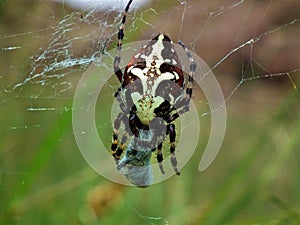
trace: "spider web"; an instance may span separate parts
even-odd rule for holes
[[[30,1],[35,7],[28,3],[19,3],[25,12],[24,18],[17,17],[18,12],[10,1],[0,3],[1,14],[0,59],[1,70],[0,74],[1,88],[0,92],[2,149],[0,155],[0,189],[9,199],[17,189],[10,188],[30,181],[30,169],[36,173],[44,166],[37,164],[35,168],[27,165],[36,162],[29,157],[33,157],[38,151],[30,151],[25,162],[12,162],[15,156],[25,154],[19,149],[30,149],[39,145],[39,135],[45,135],[52,126],[51,121],[63,114],[72,111],[72,99],[78,82],[83,72],[93,63],[103,67],[108,67],[98,59],[110,49],[115,47],[117,31],[122,17],[122,10],[96,10],[82,11],[69,8],[68,5],[50,1]],[[269,89],[271,94],[263,101],[267,102],[273,93],[272,88],[277,87],[279,98],[291,91],[297,91],[299,82],[300,66],[300,43],[299,39],[300,23],[299,11],[300,5],[296,0],[291,0],[284,4],[274,0],[262,1],[247,0],[233,1],[170,1],[154,0],[149,7],[130,11],[125,29],[126,35],[124,42],[149,39],[161,32],[168,34],[175,41],[181,40],[207,63],[218,79],[223,90],[227,105],[242,90],[255,84]],[[163,217],[146,217],[132,206],[128,206],[132,212],[152,224],[168,223]],[[61,147],[73,137],[72,129],[66,129],[56,135]],[[107,83],[107,97],[111,97],[118,87],[116,81],[112,80]],[[80,168],[75,166],[74,170],[64,173],[56,180],[50,180],[50,185],[65,179],[70,174]],[[201,114],[205,117],[208,110],[205,99],[194,98],[203,108]],[[110,134],[111,125],[107,122],[99,124],[99,129]],[[79,181],[73,188],[82,185]],[[84,182],[96,179],[92,177]],[[110,137],[105,141],[110,142]]]

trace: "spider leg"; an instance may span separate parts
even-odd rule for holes
[[[130,6],[132,2],[132,0],[130,0],[127,5],[124,11],[123,16],[120,27],[119,28],[117,36],[118,37],[117,46],[118,52],[116,56],[115,55],[114,64],[114,72],[115,74],[118,78],[122,84],[123,74],[119,66],[121,60],[121,56],[122,42],[125,35],[124,32],[124,28],[127,16],[128,11]]]
[[[121,138],[121,142],[119,146],[118,145],[118,131],[120,127],[121,123],[126,117],[124,112],[120,112],[114,122],[114,130],[111,147],[111,152],[116,162],[118,162],[119,159],[123,152],[125,146],[124,145],[127,139],[128,134],[126,130]],[[125,124],[124,121],[123,123]]]
[[[194,77],[196,69],[197,66],[193,57],[189,50],[183,42],[179,41],[178,43],[182,46],[185,51],[186,55],[188,58],[190,62],[190,67],[188,83],[187,82],[186,91],[187,97],[191,98],[192,97],[193,89],[193,85]]]
[[[179,41],[178,43],[182,46],[185,51],[188,58],[190,62],[190,65],[188,77],[188,81],[186,85],[186,99],[184,105],[185,103],[186,107],[184,107],[180,113],[181,114],[189,110],[189,102],[192,96],[193,80],[194,80],[193,78],[195,74],[196,68],[196,64],[192,55],[186,46],[183,42]],[[182,101],[184,101],[183,98]],[[179,104],[181,103],[180,101]]]
[[[171,163],[176,174],[179,175],[180,175],[180,172],[178,168],[177,167],[177,161],[175,153],[175,142],[176,136],[175,125],[173,124],[168,124],[167,127],[167,134],[169,135],[170,141],[170,147],[171,159]]]
[[[161,173],[164,174],[165,174],[165,173],[162,162],[163,160],[162,147],[162,143],[160,143],[157,147],[157,159]]]
[[[126,106],[123,105],[122,110],[122,112],[120,112],[115,120],[114,125],[114,129],[113,138],[111,146],[111,150],[112,154],[116,161],[117,163],[124,150],[124,143],[126,142],[128,133],[128,131],[127,133],[128,127],[125,128],[125,132],[122,137],[120,144],[118,148],[118,131],[120,127],[122,120],[126,127],[127,122],[126,124],[124,121],[126,120],[125,110],[126,112]],[[114,60],[114,72],[115,74],[118,78],[121,83],[122,83],[123,75],[122,71],[119,66],[121,59],[120,52],[121,54],[122,45],[122,41],[124,37],[124,27],[126,20],[127,14],[130,6],[132,2],[132,0],[130,0],[127,5],[124,11],[123,17],[121,23],[121,25],[118,31],[118,39],[117,46],[118,52]],[[118,97],[118,94],[120,90],[119,89],[115,96],[116,97]],[[119,101],[121,103],[120,98]]]

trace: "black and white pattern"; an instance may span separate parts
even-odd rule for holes
[[[164,175],[162,147],[162,144],[166,136],[169,136],[170,144],[171,163],[176,174],[180,174],[175,153],[176,128],[173,122],[182,114],[189,110],[189,104],[192,93],[192,87],[193,77],[196,66],[187,48],[183,43],[179,43],[185,50],[191,64],[187,82],[185,76],[181,68],[181,64],[179,58],[171,40],[167,35],[159,34],[141,49],[140,52],[134,55],[126,67],[123,73],[119,66],[121,58],[122,41],[124,37],[124,27],[128,10],[132,0],[130,0],[125,9],[121,25],[118,34],[118,52],[114,62],[114,68],[115,74],[120,82],[121,86],[115,96],[119,103],[121,111],[115,120],[113,138],[111,148],[112,154],[116,161],[118,170],[125,175],[130,182],[138,186],[146,186],[150,184],[152,179],[149,174],[149,165],[152,152],[156,151],[160,170]],[[122,122],[126,130],[124,131],[119,144],[119,130]],[[132,137],[126,148],[127,136]]]

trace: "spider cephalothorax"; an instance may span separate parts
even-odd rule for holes
[[[171,40],[167,35],[159,34],[142,47],[141,51],[132,57],[125,69],[123,73],[119,67],[122,42],[124,35],[123,30],[128,10],[132,0],[130,0],[126,8],[118,34],[118,54],[115,58],[114,69],[116,75],[121,84],[121,86],[115,95],[120,105],[121,111],[115,120],[114,125],[113,143],[111,147],[112,153],[117,163],[118,170],[126,176],[130,182],[138,186],[146,186],[151,184],[152,178],[151,168],[149,167],[151,155],[153,151],[157,150],[157,159],[161,171],[164,175],[162,148],[162,143],[167,135],[169,136],[170,144],[171,163],[176,174],[180,175],[175,154],[175,142],[176,134],[174,122],[181,114],[189,110],[189,103],[192,93],[191,85],[193,80],[193,75],[196,66],[193,60],[184,44],[180,43],[186,51],[191,63],[188,81],[185,81],[185,77],[178,56]],[[119,145],[118,131],[122,122],[124,124],[125,130]],[[128,135],[133,137],[130,141],[123,156],[122,157]]]

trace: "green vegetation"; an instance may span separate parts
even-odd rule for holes
[[[47,98],[52,94],[52,90],[46,90],[37,98],[32,97],[41,90],[40,86],[28,84],[12,92],[7,92],[6,87],[24,78],[18,74],[24,74],[29,67],[27,59],[34,49],[25,45],[26,52],[19,53],[1,52],[4,61],[0,62],[1,69],[0,76],[1,87],[0,98],[0,224],[7,225],[71,224],[110,225],[116,224],[199,225],[300,225],[300,151],[300,115],[299,92],[290,85],[285,85],[291,80],[285,75],[283,84],[270,79],[257,79],[245,82],[227,102],[228,115],[226,136],[220,154],[210,167],[202,173],[198,172],[198,165],[209,136],[210,116],[200,117],[201,133],[197,150],[190,161],[181,171],[181,175],[147,188],[128,187],[115,184],[101,177],[88,166],[82,157],[76,144],[72,128],[72,99],[74,92],[73,88],[58,96]],[[111,137],[110,118],[97,118],[98,127],[104,141],[110,142]],[[12,59],[17,55],[17,60],[25,63],[23,68],[12,69],[7,66],[16,64]],[[200,114],[207,111],[206,104],[198,104]],[[205,101],[196,91],[194,99],[198,102]],[[75,74],[71,81],[75,86],[80,77]],[[50,109],[43,111],[29,111],[31,107]],[[1,14],[8,5],[0,1]],[[16,39],[4,39],[6,46]],[[219,84],[230,82],[221,76]],[[7,32],[7,23],[0,27],[2,31]],[[96,113],[106,107],[97,105]],[[12,31],[16,33],[17,22],[14,22]],[[300,87],[299,79],[295,79],[296,86]],[[105,103],[110,104],[111,98],[107,98]]]

